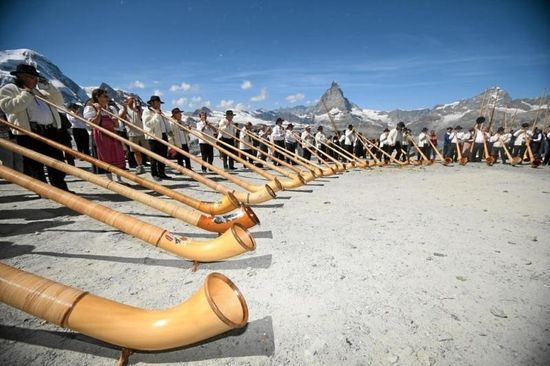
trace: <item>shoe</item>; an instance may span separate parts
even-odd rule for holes
[[[171,180],[173,179],[172,177],[165,175],[161,175],[163,176],[160,176],[161,179]]]
[[[229,170],[237,170],[237,168],[233,167],[229,167]]]
[[[207,173],[207,170],[206,169],[202,169],[202,173],[205,174]]]
[[[162,178],[157,176],[153,176],[153,179],[158,182],[162,181]]]
[[[136,174],[144,174],[145,172],[145,170],[143,166],[140,166],[136,168]]]

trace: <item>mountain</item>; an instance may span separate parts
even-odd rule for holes
[[[531,123],[538,118],[539,125],[548,125],[548,115],[540,112],[547,112],[550,97],[541,102],[540,98],[513,99],[507,92],[499,87],[492,87],[472,97],[442,104],[437,104],[430,108],[411,110],[398,109],[390,111],[384,111],[362,108],[346,98],[338,83],[334,81],[320,98],[318,103],[310,107],[297,106],[272,110],[259,109],[254,111],[236,110],[237,115],[235,121],[239,123],[251,122],[255,125],[262,124],[273,125],[276,119],[280,117],[286,121],[291,122],[299,129],[307,125],[318,126],[322,124],[330,135],[334,129],[331,117],[338,130],[343,130],[351,123],[356,129],[368,136],[375,136],[381,133],[385,127],[392,127],[402,120],[416,134],[424,127],[440,132],[450,126],[462,125],[464,128],[471,127],[482,111],[488,122],[493,114],[493,126],[518,126],[525,121]],[[12,80],[10,73],[21,62],[32,64],[62,92],[66,103],[73,102],[85,103],[94,87],[81,87],[61,72],[59,68],[44,56],[34,51],[26,49],[11,50],[0,51],[0,86]],[[126,97],[133,94],[123,90],[116,90],[106,83],[101,83],[100,87],[105,89],[120,107]],[[223,111],[213,111],[206,108],[211,121],[218,121],[224,117]],[[200,110],[196,110],[189,116],[196,119]],[[170,110],[170,106],[164,109]]]
[[[44,56],[34,51],[27,49],[10,50],[0,51],[0,87],[7,83],[12,82],[13,78],[9,73],[14,70],[19,63],[26,63],[35,66],[39,73],[50,81],[54,86],[60,90],[67,104],[73,102],[81,102],[87,100],[87,94],[81,87],[68,77],[62,73],[59,68]]]

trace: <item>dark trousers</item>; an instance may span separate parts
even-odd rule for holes
[[[205,143],[200,143],[199,145],[200,149],[201,157],[203,161],[209,164],[213,164],[214,153],[213,146],[209,144]],[[201,168],[203,172],[204,172],[208,171],[206,167],[202,166]]]
[[[430,147],[425,145],[419,148],[419,150],[425,155],[427,159],[430,159]],[[421,160],[422,158],[422,156],[419,151],[417,155],[417,160]]]
[[[457,152],[457,145],[458,144],[452,143],[448,146],[447,151],[447,155],[444,156],[447,157],[451,158],[455,163],[457,160],[458,155]]]
[[[309,160],[311,159],[311,151],[308,149],[310,148],[309,145],[306,149],[306,147],[303,147],[302,151],[302,155],[304,159]]]
[[[31,137],[23,135],[16,135],[16,143],[21,146],[50,157],[64,162],[64,157],[63,152],[46,144],[36,140]],[[44,171],[44,166],[42,163],[23,157],[23,173],[47,184],[46,177]],[[66,174],[58,170],[48,167],[46,167],[48,174],[48,180],[51,185],[66,191],[68,191],[68,188],[64,180]],[[35,130],[31,131],[51,140],[61,143],[60,131],[55,128],[51,128],[40,131]]]
[[[191,164],[190,158],[188,156],[184,156],[184,155],[178,152],[176,155],[176,158],[177,162],[180,166],[184,166],[183,163],[185,160],[185,167],[188,169],[192,169]],[[181,149],[187,152],[189,152],[189,148],[187,144],[182,144],[181,147]]]
[[[353,155],[353,145],[348,145],[344,144],[344,149],[351,155]]]
[[[78,151],[87,155],[90,155],[89,138],[89,134],[87,130],[82,128],[73,128],[73,135],[77,148]]]
[[[297,142],[295,142],[289,143],[285,142],[285,146],[286,150],[292,153],[293,155],[296,151],[297,145]],[[293,161],[288,158],[286,159],[287,163],[291,164],[295,164]]]
[[[156,140],[148,140],[151,151],[161,156],[166,158],[167,156],[168,147],[160,142]],[[153,157],[151,160],[151,175],[162,178],[162,177],[166,176],[165,171],[165,164],[156,160]],[[161,138],[165,141],[168,141],[167,135],[163,133]]]
[[[513,147],[512,156],[515,157],[519,157],[522,159],[523,159],[526,149],[526,145],[516,146],[515,144]]]
[[[443,148],[443,156],[446,157],[450,157],[449,151],[452,144],[450,143],[444,143]]]
[[[247,161],[251,163],[254,163],[254,159],[252,157],[242,154],[242,156],[243,160]],[[252,156],[254,155],[252,150],[250,149],[242,149],[242,152],[247,153],[247,154]],[[244,167],[245,167],[244,163],[243,166]]]
[[[235,143],[234,139],[232,138],[221,137],[221,141],[222,141],[229,145],[221,144],[220,144],[223,149],[237,156],[237,152],[236,152],[234,147]],[[231,157],[225,154],[220,152],[221,158],[222,156],[223,164],[224,168],[234,168],[234,159]]]
[[[474,143],[473,145],[473,149],[470,155],[470,161],[475,162],[479,162],[482,160],[483,150],[483,143]],[[479,154],[479,158],[478,156]]]
[[[261,151],[262,152],[258,152],[257,156],[262,160],[265,161],[267,157],[268,153],[268,148],[266,144],[265,143],[261,143],[260,142],[259,147]]]
[[[492,155],[495,159],[495,162],[497,162],[500,154],[500,156],[501,160],[504,165],[506,162],[506,155],[503,147],[493,147],[492,150]]]
[[[388,149],[388,154],[391,156],[394,151],[396,151],[395,159],[399,161],[401,157],[402,153],[401,149],[402,149],[401,143],[396,141],[395,146],[389,146]],[[388,158],[385,160],[389,160],[389,158]]]
[[[274,149],[273,154],[274,157],[280,160],[284,160],[284,156],[276,149]],[[285,149],[285,144],[284,140],[274,140],[274,144],[281,148]],[[274,162],[274,165],[280,165],[280,163],[276,162]]]

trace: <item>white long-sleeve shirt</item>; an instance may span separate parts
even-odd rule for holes
[[[196,127],[199,132],[203,135],[210,136],[208,137],[213,138],[214,134],[214,130],[212,126],[208,123],[201,120],[201,121],[198,122]],[[199,144],[205,144],[209,143],[208,138],[202,140],[199,136],[198,142],[199,140]]]
[[[283,126],[277,125],[276,124],[272,131],[271,137],[272,141],[281,141],[285,139],[285,133],[282,127]]]
[[[525,139],[526,135],[528,136],[532,136],[532,132],[521,129],[520,129],[513,133],[516,138],[514,142],[514,146],[521,146],[525,143]]]
[[[428,137],[426,133],[422,132],[418,135],[418,147],[422,148],[423,147],[427,144],[428,144],[428,140],[427,142]]]
[[[386,146],[387,144],[387,140],[388,132],[383,132],[380,136],[379,140],[380,142],[380,147]]]
[[[250,134],[254,133],[252,131],[248,130],[245,125],[240,131],[239,136],[240,141],[239,142],[239,149],[244,150],[250,150],[253,149],[249,146],[253,144],[253,141],[250,135]]]
[[[356,137],[354,131],[352,130],[347,129],[345,132],[344,143],[346,145],[353,145],[356,139]]]
[[[322,144],[326,144],[327,140],[326,136],[323,132],[319,131],[318,131],[315,136],[316,147],[320,148]]]
[[[297,141],[295,137],[294,132],[291,130],[286,130],[285,137],[285,143],[295,143]]]

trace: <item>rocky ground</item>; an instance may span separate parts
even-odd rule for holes
[[[207,274],[214,271],[226,274],[244,293],[250,313],[248,326],[194,346],[165,352],[137,353],[130,357],[130,364],[266,365],[547,365],[550,359],[550,177],[548,169],[472,164],[465,166],[391,167],[352,171],[337,177],[324,177],[298,189],[278,193],[278,198],[253,208],[263,224],[250,230],[258,242],[256,251],[228,261],[201,265],[196,273],[191,271],[192,264],[107,226],[5,182],[0,181],[0,257],[4,263],[116,301],[140,307],[163,309],[179,304],[199,288]],[[0,308],[0,365],[113,365],[120,352],[116,347],[50,324],[1,303]],[[70,188],[82,196],[189,237],[207,240],[215,236],[75,178],[69,177]],[[176,180],[164,183],[200,199],[217,199],[218,195],[179,175]],[[238,171],[238,175],[262,182],[250,173]]]

